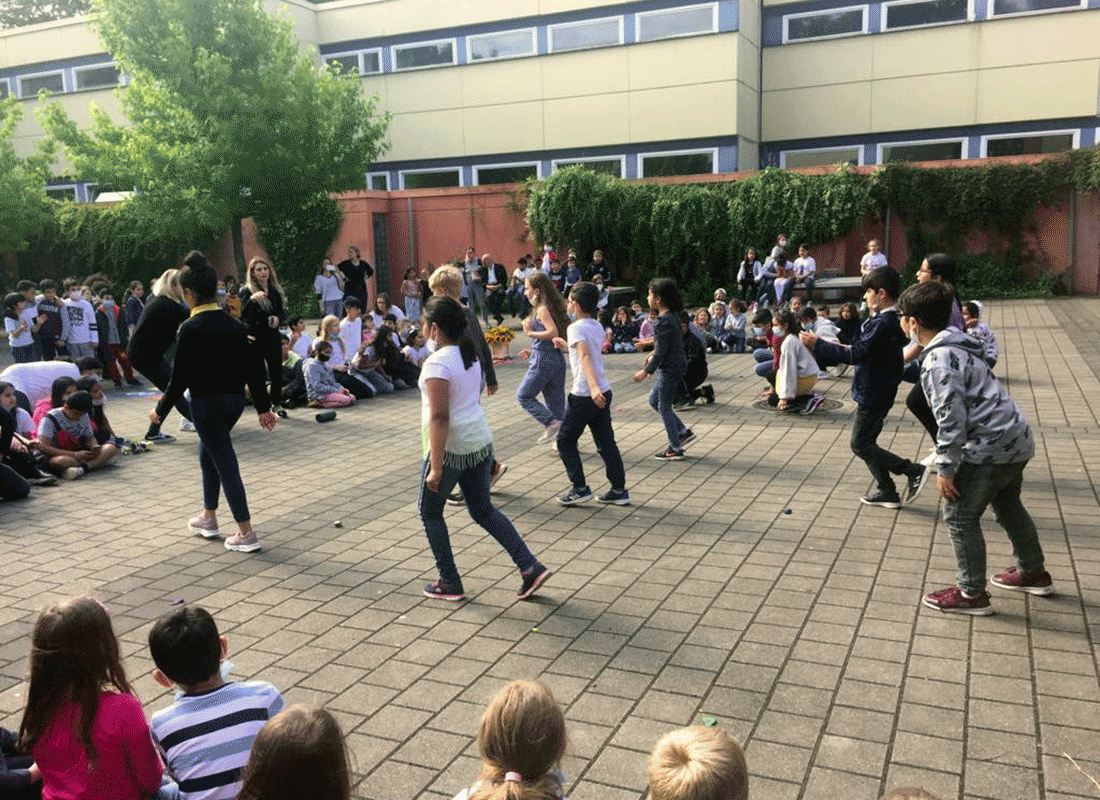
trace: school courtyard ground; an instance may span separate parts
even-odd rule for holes
[[[185,602],[206,606],[229,638],[234,677],[267,679],[292,702],[324,705],[339,716],[356,763],[358,795],[379,800],[450,797],[473,781],[480,767],[473,739],[484,704],[510,678],[540,678],[565,706],[570,735],[569,796],[581,800],[637,800],[646,790],[646,754],[663,733],[678,726],[718,722],[746,745],[753,800],[870,800],[897,785],[920,785],[941,798],[1096,798],[1100,773],[1100,513],[1100,299],[989,302],[986,311],[1004,353],[997,369],[1031,422],[1038,450],[1025,475],[1024,498],[1037,523],[1058,594],[1043,599],[992,589],[995,617],[947,616],[919,605],[922,594],[953,582],[954,559],[933,486],[900,512],[862,506],[869,473],[848,449],[851,374],[818,385],[844,406],[809,416],[780,416],[754,408],[762,382],[751,375],[751,356],[718,355],[709,360],[718,402],[683,413],[698,437],[682,464],[655,461],[664,432],[645,400],[649,386],[629,382],[639,356],[609,356],[615,430],[626,462],[632,505],[561,507],[555,499],[568,486],[554,449],[534,443],[540,429],[513,401],[525,365],[517,360],[499,367],[501,392],[485,402],[506,472],[493,497],[554,574],[534,599],[516,602],[518,578],[506,554],[457,507],[446,513],[469,600],[459,605],[433,601],[420,594],[434,567],[417,514],[420,400],[416,391],[368,402],[321,426],[303,409],[268,434],[246,413],[235,439],[264,552],[246,556],[187,534],[186,521],[201,502],[194,433],[74,483],[34,490],[30,500],[0,506],[0,724],[17,729],[24,700],[29,632],[38,609],[58,597],[92,592],[110,608],[137,691],[150,712],[172,701],[153,680],[145,639],[152,620]],[[924,432],[899,403],[880,441],[910,458],[929,452]],[[108,413],[121,436],[140,435],[153,400],[111,390]],[[1008,540],[989,514],[986,526],[991,570],[1013,564]],[[590,439],[582,449],[593,488],[606,485]]]

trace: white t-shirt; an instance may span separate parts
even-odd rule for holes
[[[92,330],[95,323],[95,312],[91,304],[86,300],[70,300],[65,302],[62,312],[67,317],[69,333],[67,341],[74,344],[85,344],[93,342]]]
[[[874,254],[869,252],[865,253],[860,262],[861,269],[866,269],[868,272],[881,267],[887,266],[888,262],[886,257],[881,251]]]
[[[329,302],[343,299],[345,293],[340,289],[339,280],[333,272],[328,274],[319,274],[315,277],[314,284],[314,288],[316,293],[321,296],[322,302]]]
[[[605,375],[601,350],[605,337],[605,331],[598,321],[592,318],[584,318],[571,323],[567,330],[567,341],[569,346],[570,364],[573,375],[573,384],[571,393],[577,396],[591,396],[577,347],[578,342],[585,342],[594,367],[597,383],[602,393],[606,393],[611,387]]]
[[[802,279],[808,276],[814,275],[816,271],[816,262],[812,256],[808,256],[804,258],[802,257],[797,258],[794,262],[795,273],[798,279]]]
[[[402,351],[412,362],[418,366],[422,365],[425,359],[429,356],[431,352],[426,344],[420,348],[415,348],[410,345],[405,346]]]
[[[303,359],[309,357],[309,350],[312,345],[313,339],[308,333],[302,332],[297,340],[292,347],[291,350]]]
[[[344,343],[344,354],[347,360],[351,360],[353,356],[363,344],[363,328],[362,317],[354,320],[345,317],[339,324],[340,336]],[[336,366],[337,355],[334,347],[334,354],[329,366]]]
[[[36,432],[32,416],[24,409],[17,405],[9,411],[13,416],[15,421],[14,430],[16,433],[28,438],[34,438]]]
[[[422,367],[418,385],[422,394],[422,446],[425,457],[429,452],[429,428],[431,412],[428,397],[425,388],[427,379],[441,379],[448,381],[450,426],[446,448],[447,453],[459,456],[480,451],[492,444],[492,434],[480,402],[482,375],[480,362],[475,358],[468,370],[463,363],[460,348],[455,345],[448,345],[438,349],[427,358]]]
[[[348,353],[345,351],[345,347],[340,346],[344,339],[340,339],[336,341],[329,341],[332,348],[332,356],[327,365],[331,368],[345,367],[354,355],[355,351]]]
[[[14,332],[26,321],[21,318],[14,318],[4,315],[4,325],[8,335],[10,347],[15,348],[33,344],[33,335],[29,328],[17,334]]]
[[[74,363],[59,361],[39,361],[27,363],[13,364],[0,373],[0,380],[11,383],[15,388],[28,396],[32,408],[42,399],[51,396],[52,383],[56,378],[65,376],[77,381],[81,373]]]
[[[406,319],[404,312],[397,305],[391,305],[387,314],[393,314],[398,323]],[[375,309],[370,315],[374,323],[375,328],[380,327],[386,323],[384,319],[384,314],[379,313]]]

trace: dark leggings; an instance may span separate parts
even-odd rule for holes
[[[934,413],[931,409],[922,387],[918,381],[912,388],[906,398],[906,407],[921,423],[927,431],[935,444],[938,432],[938,426]]]
[[[261,377],[266,374],[270,383],[270,396],[272,404],[277,405],[281,402],[282,388],[282,376],[281,367],[282,363],[281,342],[276,332],[276,337],[267,336],[259,337],[251,344],[252,353],[256,364],[255,368]]]
[[[171,369],[166,360],[162,359],[155,365],[141,364],[134,364],[135,368],[157,387],[163,391],[167,390],[171,376]],[[174,406],[185,419],[191,420],[191,408],[186,398],[181,394]],[[162,425],[150,423],[146,438],[159,432]]]
[[[193,421],[199,438],[198,455],[203,483],[204,509],[215,510],[218,506],[220,493],[223,489],[234,518],[238,523],[250,521],[245,491],[231,437],[231,431],[245,409],[245,400],[243,394],[217,394],[192,398]]]
[[[30,488],[26,480],[5,464],[0,464],[0,499],[10,500],[24,498],[29,494]],[[13,415],[5,408],[0,407],[0,457],[5,456],[9,453],[10,447],[14,432],[15,422]]]

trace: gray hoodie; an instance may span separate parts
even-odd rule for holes
[[[981,465],[1025,462],[1034,456],[1034,443],[1024,414],[993,375],[984,360],[984,346],[972,337],[951,328],[939,331],[924,349],[920,375],[921,384],[939,426],[936,462],[940,474],[952,479],[962,463]]]

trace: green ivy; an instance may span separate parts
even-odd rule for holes
[[[343,214],[337,201],[324,193],[318,193],[309,199],[299,208],[262,213],[254,217],[258,238],[271,259],[287,295],[290,313],[311,317],[317,313],[313,282],[318,266],[327,253],[342,224]]]

